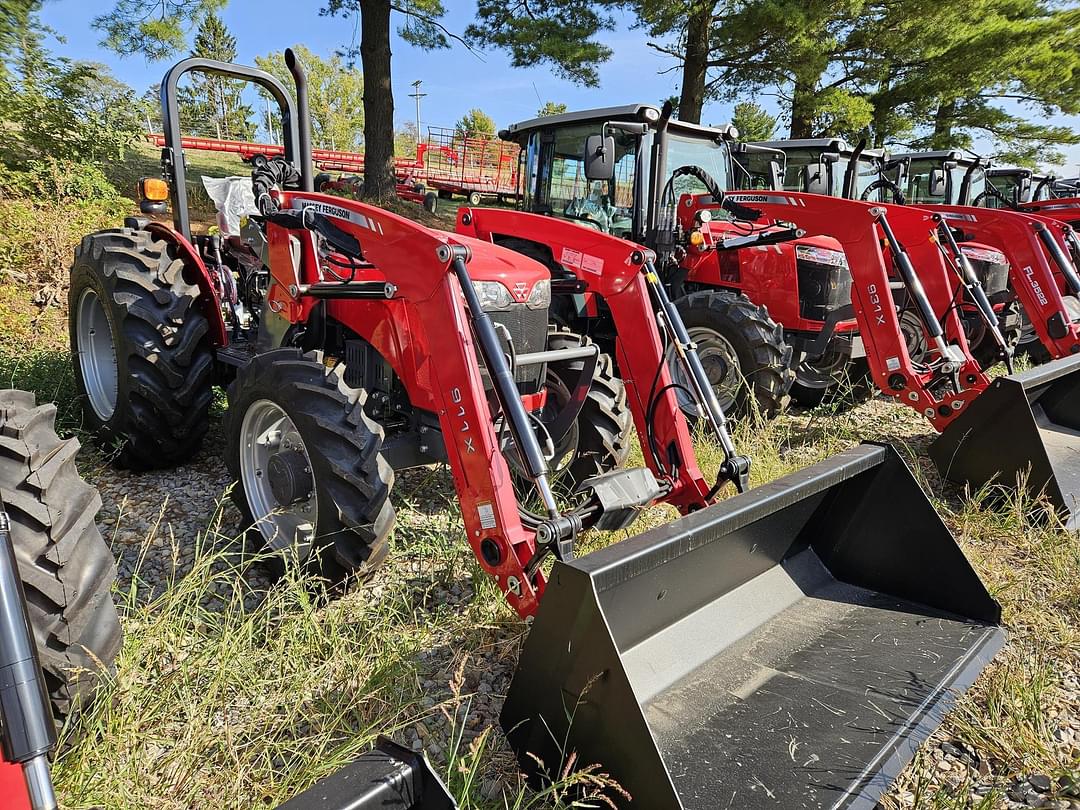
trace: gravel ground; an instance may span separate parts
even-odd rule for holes
[[[140,603],[192,569],[195,537],[215,548],[242,553],[240,515],[225,495],[230,480],[220,457],[221,438],[212,431],[203,449],[192,462],[174,471],[136,473],[114,470],[87,453],[91,460],[84,473],[100,489],[104,506],[98,520],[104,536],[110,538],[118,561],[120,590],[127,590],[136,578]],[[462,734],[460,746],[466,746],[487,729],[493,729],[487,744],[495,749],[493,772],[487,775],[482,792],[494,799],[500,795],[500,774],[513,769],[513,760],[498,730],[498,713],[514,668],[521,636],[518,628],[491,631],[482,649],[463,650],[444,645],[420,654],[419,666],[428,716],[397,735],[415,750],[425,750],[437,763],[446,761],[455,728]],[[1039,773],[1011,774],[939,731],[881,804],[881,808],[943,806],[925,799],[941,788],[954,797],[950,807],[1008,808],[1054,808],[1080,810],[1080,785]],[[400,528],[438,522],[444,506],[453,498],[452,483],[447,471],[412,471],[399,477],[398,491],[409,491],[408,503],[398,502]],[[1080,762],[1080,672],[1075,659],[1061,662],[1060,689],[1046,716],[1064,761]],[[472,583],[466,574],[450,584],[427,589],[427,599],[436,603],[466,606],[475,597]],[[252,606],[269,583],[266,570],[256,565],[247,570]],[[424,560],[397,556],[405,577],[430,575]],[[876,402],[864,407],[874,410],[890,405]],[[206,605],[213,606],[217,595],[207,594]],[[378,575],[368,587],[379,588]]]

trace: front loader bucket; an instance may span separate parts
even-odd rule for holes
[[[1003,643],[999,610],[899,456],[890,447],[866,444],[796,473],[554,569],[505,702],[501,721],[524,769],[558,774],[571,753],[579,765],[598,764],[633,797],[621,805],[652,810],[740,808],[870,808],[939,721],[957,693],[969,685]]]
[[[992,482],[1008,487],[1016,486],[1019,477],[1031,498],[1043,496],[1071,529],[1080,524],[1080,355],[1049,362],[1022,373],[999,377],[931,444],[930,454],[945,479],[977,488]]]

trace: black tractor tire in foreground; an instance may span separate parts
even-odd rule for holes
[[[575,425],[567,433],[567,440],[574,443],[575,452],[562,471],[569,481],[578,484],[590,477],[623,467],[632,447],[633,417],[629,407],[624,383],[615,373],[612,358],[604,353],[599,353],[591,384]],[[584,359],[550,362],[547,367],[549,400],[556,389],[572,390],[584,365]],[[561,327],[549,330],[547,346],[550,351],[593,345],[590,338]]]
[[[729,416],[739,418],[757,413],[766,418],[774,417],[786,405],[794,377],[791,367],[792,348],[785,342],[782,327],[772,320],[765,307],[755,304],[745,295],[725,290],[707,290],[692,293],[676,300],[675,304],[697,349],[707,373],[713,379],[712,371],[718,369],[725,384],[717,390],[718,399]],[[723,357],[733,352],[738,367],[731,370]]]
[[[185,264],[171,244],[143,230],[124,229],[102,231],[85,237],[75,253],[69,295],[69,329],[76,385],[84,401],[84,424],[105,449],[119,448],[115,461],[119,466],[135,469],[166,468],[180,464],[195,455],[207,431],[214,363],[207,319],[201,311],[200,289],[184,277]]]
[[[94,521],[102,503],[96,489],[81,479],[74,461],[80,445],[75,438],[61,440],[54,431],[55,406],[35,404],[34,394],[7,389],[0,392],[0,499],[10,520],[11,534],[31,624],[54,715],[58,723],[87,705],[103,672],[111,671],[121,644],[121,629],[110,591],[117,573],[114,560]]]
[[[365,576],[386,558],[395,512],[389,497],[395,474],[380,452],[384,437],[383,428],[364,413],[366,392],[346,386],[341,368],[326,369],[318,354],[285,347],[259,355],[240,371],[228,390],[228,409],[224,423],[227,466],[236,483],[231,494],[253,531],[270,548],[280,551],[281,571],[288,555],[306,561],[307,568],[335,586],[350,576]],[[273,419],[284,416],[289,422],[264,468],[248,454],[258,433],[255,419],[260,408]],[[310,546],[275,532],[276,521],[310,505],[305,519],[311,524]],[[262,492],[262,507],[252,499]],[[295,452],[302,452],[305,458],[298,464]],[[290,501],[290,489],[302,500]],[[273,509],[276,517],[266,519]],[[302,499],[310,491],[312,499]]]
[[[1011,346],[1015,355],[1023,326],[1020,302],[1013,300],[1005,304],[998,318],[1000,330],[1007,343]],[[986,370],[1000,362],[998,353],[999,349],[988,329],[980,323],[980,330],[973,343],[969,335],[969,348],[972,355],[978,363],[981,369]],[[1046,352],[1041,343],[1036,339],[1036,344]],[[1050,358],[1047,351],[1045,360]]]

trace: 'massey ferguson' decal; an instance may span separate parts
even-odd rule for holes
[[[315,200],[305,199],[300,199],[295,202],[301,210],[311,209],[323,215],[348,221],[377,233],[382,233],[382,227],[377,221],[358,212],[346,208]]]
[[[946,219],[962,220],[969,221],[978,221],[977,216],[968,213],[950,212],[941,212],[941,216]]]
[[[804,201],[799,200],[781,195],[774,194],[742,193],[734,192],[726,195],[727,199],[742,204],[754,204],[805,205]]]

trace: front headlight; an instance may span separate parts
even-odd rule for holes
[[[513,300],[510,293],[504,285],[496,281],[473,281],[472,284],[480,302],[481,308],[486,311],[501,311],[510,309],[513,304]]]
[[[548,308],[551,302],[551,281],[545,279],[536,283],[531,292],[525,305],[530,309],[536,310]]]
[[[996,250],[988,248],[965,245],[961,245],[960,248],[963,254],[970,260],[999,265],[1007,264],[1007,260],[1004,254]]]
[[[839,267],[848,267],[845,252],[809,245],[801,244],[796,246],[797,259],[824,265]]]

